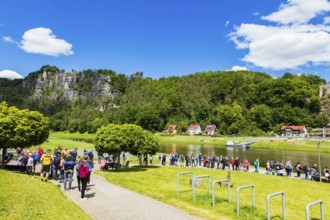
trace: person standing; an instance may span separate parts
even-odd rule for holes
[[[74,168],[76,164],[76,158],[72,156],[72,152],[69,152],[69,154],[64,160],[64,190],[67,190],[67,182],[69,178],[69,190],[71,190],[72,180],[72,179],[74,172]]]
[[[295,167],[297,174],[297,178],[300,178],[301,171],[301,167],[300,162],[297,162],[296,166]]]
[[[88,155],[85,155],[79,165],[79,175],[82,187],[81,190],[81,201],[87,200],[87,197],[85,197],[85,192],[87,187],[87,183],[89,178],[89,170],[91,169],[90,164],[88,161]]]
[[[34,178],[33,173],[33,169],[34,161],[31,153],[30,153],[28,158],[27,161],[26,167],[27,171],[27,173],[30,178],[31,175],[33,179]]]
[[[52,160],[51,150],[49,148],[45,154],[42,154],[41,160],[42,166],[40,176],[41,174],[41,181],[43,181],[47,182],[51,166]],[[44,178],[45,175],[45,180]]]
[[[259,173],[259,158],[258,158],[254,161],[255,171],[257,173]]]

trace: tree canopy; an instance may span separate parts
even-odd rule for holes
[[[95,149],[100,152],[105,152],[111,154],[119,154],[124,151],[129,152],[135,155],[141,154],[142,155],[150,154],[153,155],[159,150],[159,143],[157,138],[148,131],[143,129],[139,126],[132,124],[125,124],[121,125],[117,124],[109,124],[104,126],[97,130],[95,139],[94,143],[95,145]]]
[[[41,144],[48,138],[49,134],[49,118],[45,117],[40,113],[36,111],[31,111],[26,109],[20,110],[13,106],[9,107],[7,103],[3,102],[0,105],[0,147],[3,151],[2,156],[5,155],[6,149],[13,147],[13,148],[20,147],[24,148],[28,146]],[[4,156],[2,158],[2,168],[4,165]]]

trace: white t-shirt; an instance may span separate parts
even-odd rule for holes
[[[27,162],[27,166],[33,166],[33,163],[34,161],[32,157],[29,157],[28,161]]]

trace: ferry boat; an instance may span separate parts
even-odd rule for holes
[[[235,142],[231,140],[230,140],[228,141],[227,142],[226,147],[229,148],[237,148],[248,149],[251,144],[256,143],[251,141],[249,142],[244,142],[238,143],[240,142],[236,141]]]

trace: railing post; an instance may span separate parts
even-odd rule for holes
[[[317,200],[317,201],[307,204],[305,209],[306,211],[306,220],[310,220],[310,207],[316,205],[316,204],[320,204],[320,212],[321,220],[324,220],[324,205],[322,201],[323,200]]]
[[[203,175],[201,176],[196,176],[192,178],[192,182],[193,186],[192,185],[193,193],[193,198],[195,201],[195,189],[196,179],[198,179],[208,177],[208,195],[210,195],[210,176],[208,175]]]
[[[230,203],[230,181],[229,179],[226,179],[222,180],[217,180],[213,182],[212,195],[212,205],[214,209],[215,203],[215,184],[218,183],[227,182],[228,194],[228,203]]]
[[[251,186],[252,190],[252,207],[254,207],[255,199],[254,200],[255,195],[254,190],[254,185],[250,184],[250,185],[241,186],[237,188],[236,193],[236,210],[238,217],[239,215],[240,208],[239,205],[239,191],[244,188],[250,188]]]
[[[194,176],[194,172],[190,171],[186,172],[181,172],[177,174],[177,194],[179,194],[180,188],[180,175],[188,174],[192,174],[192,179]]]
[[[285,206],[285,199],[284,192],[276,192],[278,193],[269,194],[267,197],[267,220],[270,220],[270,198],[278,195],[282,195],[282,219],[285,220],[285,213],[286,215]]]

